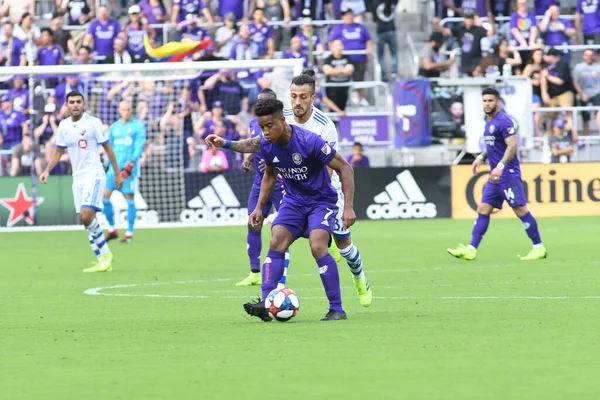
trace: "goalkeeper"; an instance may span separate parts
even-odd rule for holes
[[[103,198],[104,212],[110,227],[106,236],[107,241],[118,238],[118,233],[115,228],[114,212],[110,197],[113,190],[121,190],[127,202],[127,214],[128,228],[121,242],[128,243],[132,241],[136,216],[136,209],[134,198],[140,173],[139,159],[143,152],[146,140],[146,128],[140,121],[133,117],[133,110],[132,103],[128,101],[120,101],[119,107],[120,118],[109,127],[109,139],[116,155],[117,163],[120,169],[119,173],[124,179],[123,186],[119,189],[114,186],[113,180],[115,172],[110,165],[107,174],[107,183]]]

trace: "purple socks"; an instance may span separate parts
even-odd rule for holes
[[[330,309],[343,313],[341,298],[341,290],[337,264],[332,256],[329,253],[316,261],[319,268],[320,276],[330,305]]]
[[[261,231],[248,229],[247,238],[247,252],[249,257],[250,263],[250,268],[252,272],[260,272],[260,256],[262,248],[262,240]]]
[[[480,243],[488,228],[490,220],[490,216],[488,215],[479,214],[476,220],[472,232],[472,237],[470,245],[476,249],[477,249]]]
[[[262,294],[262,300],[264,300],[272,290],[276,289],[278,283],[283,276],[285,264],[285,253],[283,252],[273,250],[269,250],[262,269],[262,282],[261,286]],[[338,281],[338,287],[339,285],[339,279]]]
[[[542,243],[537,224],[536,220],[530,212],[521,217],[522,225],[534,245],[537,245]]]

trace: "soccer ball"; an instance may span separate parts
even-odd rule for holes
[[[278,321],[283,322],[290,320],[294,317],[299,309],[299,299],[295,292],[288,288],[284,288],[271,291],[265,300],[265,307],[271,317]]]

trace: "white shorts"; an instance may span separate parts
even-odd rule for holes
[[[338,193],[338,199],[337,203],[338,211],[335,222],[334,232],[334,236],[338,238],[348,238],[351,234],[349,229],[343,229],[343,224],[342,217],[344,209],[344,196],[341,190]]]
[[[106,177],[86,177],[82,178],[74,179],[72,187],[76,212],[79,214],[82,208],[89,208],[98,211],[103,211],[103,195],[106,184]]]

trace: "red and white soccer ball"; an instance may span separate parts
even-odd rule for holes
[[[288,288],[284,288],[271,291],[265,300],[265,307],[271,317],[278,321],[283,322],[290,320],[296,315],[299,309],[299,299],[295,292]]]

